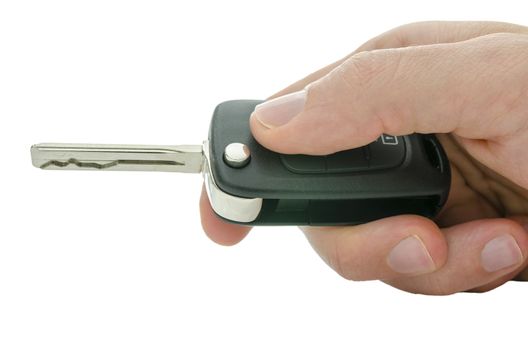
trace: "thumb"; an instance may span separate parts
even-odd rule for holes
[[[498,100],[514,87],[524,86],[520,76],[527,76],[512,69],[519,57],[503,33],[456,43],[419,46],[395,49],[386,49],[363,52],[352,56],[325,76],[307,86],[302,90],[267,101],[256,107],[250,122],[253,135],[264,146],[281,153],[327,154],[368,144],[384,133],[392,135],[401,135],[415,133],[443,133],[454,132],[465,138],[486,139],[511,133],[519,126],[507,118],[498,121],[496,116],[511,115],[508,102]],[[512,93],[512,99],[517,95]]]

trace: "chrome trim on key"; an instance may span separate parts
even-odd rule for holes
[[[207,194],[213,210],[219,215],[226,219],[237,222],[244,223],[249,223],[255,220],[260,213],[262,206],[263,198],[244,198],[233,196],[222,191],[216,184],[210,169],[209,142],[204,140],[203,149],[204,158],[203,175]]]

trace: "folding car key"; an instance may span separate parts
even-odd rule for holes
[[[433,135],[415,134],[397,137],[384,135],[369,145],[324,156],[286,155],[273,152],[258,144],[249,131],[249,117],[260,100],[237,100],[222,103],[216,107],[211,122],[208,139],[202,145],[188,146],[98,145],[82,144],[39,144],[31,147],[33,166],[48,170],[101,170],[202,172],[210,202],[215,213],[222,218],[233,223],[253,225],[329,225],[356,224],[399,214],[416,214],[433,218],[446,201],[450,184],[450,166],[441,145]]]

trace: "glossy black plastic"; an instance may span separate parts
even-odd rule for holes
[[[446,201],[450,185],[450,169],[448,160],[438,140],[432,135],[415,134],[398,137],[384,135],[374,143],[358,149],[340,152],[330,156],[283,155],[270,151],[256,142],[249,130],[249,117],[260,100],[237,100],[222,103],[216,107],[211,123],[209,138],[210,142],[211,170],[217,185],[224,192],[238,197],[263,199],[263,206],[260,214],[254,222],[243,224],[260,225],[338,225],[363,223],[384,217],[402,214],[416,214],[434,218]],[[224,147],[233,142],[245,143],[251,151],[251,161],[244,168],[232,168],[223,162]]]

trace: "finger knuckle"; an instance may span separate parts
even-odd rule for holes
[[[409,68],[407,56],[405,49],[390,49],[370,52],[363,52],[353,56],[347,61],[343,65],[340,78],[343,80],[351,96],[355,96],[357,100],[361,100],[366,96],[376,96],[381,92],[385,91],[389,94],[382,98],[384,102],[379,104],[374,103],[370,103],[368,112],[371,125],[377,125],[375,130],[382,130],[388,133],[394,130],[399,130],[405,119],[407,112],[404,99],[396,99],[390,98],[390,87],[395,86],[409,78],[406,72]]]
[[[386,66],[386,61],[384,65],[378,57],[380,55],[372,51],[365,51],[356,54],[348,59],[347,61],[338,68],[337,72],[340,78],[350,87],[355,90],[359,87],[364,88],[371,84],[376,78],[380,77]]]

